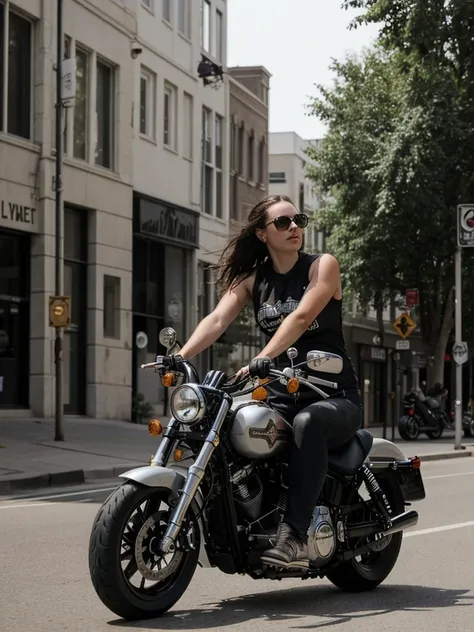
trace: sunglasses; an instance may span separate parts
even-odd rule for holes
[[[266,227],[273,223],[278,231],[283,231],[288,230],[293,221],[298,228],[303,229],[307,227],[309,219],[307,215],[302,213],[292,216],[294,217],[286,216],[281,216],[277,217],[267,224],[264,226]]]

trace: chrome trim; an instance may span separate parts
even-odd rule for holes
[[[215,449],[219,443],[219,435],[231,405],[231,401],[229,397],[225,397],[216,416],[214,423],[194,464],[189,468],[186,482],[182,490],[180,499],[173,511],[170,517],[169,523],[161,543],[161,549],[163,553],[170,553],[174,551],[176,538],[179,534],[186,513],[196,494],[210,460]]]

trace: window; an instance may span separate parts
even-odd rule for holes
[[[223,217],[223,187],[222,164],[223,142],[223,118],[216,114],[215,121],[215,157],[214,161],[215,165],[216,183],[216,215],[219,219]]]
[[[163,20],[164,20],[169,23],[171,23],[171,0],[162,0],[162,14]]]
[[[210,4],[209,0],[201,0],[201,46],[206,52],[210,52],[210,23],[211,11]]]
[[[178,31],[187,38],[191,38],[190,19],[190,0],[178,0]]]
[[[258,157],[258,180],[259,184],[264,184],[265,180],[264,174],[265,168],[265,150],[266,146],[265,142],[265,138],[262,137],[259,142]]]
[[[302,214],[304,212],[305,202],[305,192],[304,183],[299,183],[299,194],[298,199],[299,209]]]
[[[156,75],[142,66],[140,80],[140,134],[154,140],[156,139],[156,127],[155,123],[156,117]]]
[[[236,133],[237,129],[236,126],[235,117],[232,115],[230,119],[230,168],[233,172],[236,168]]]
[[[76,92],[73,122],[74,127],[73,136],[73,156],[86,161],[88,144],[87,142],[88,132],[88,126],[87,124],[88,116],[89,71],[89,58],[88,53],[76,47]]]
[[[183,128],[184,132],[183,143],[183,154],[185,158],[192,160],[193,156],[193,115],[194,117],[193,98],[190,94],[184,93],[183,98]]]
[[[163,142],[165,146],[176,151],[176,138],[177,134],[176,127],[176,113],[177,97],[176,99],[177,92],[176,88],[170,84],[165,83],[163,113]]]
[[[254,169],[255,144],[255,135],[253,130],[249,133],[248,140],[248,179],[253,181],[255,176]]]
[[[203,107],[202,114],[202,159],[203,163],[202,192],[202,198],[201,202],[202,210],[206,213],[212,215],[213,207],[213,191],[214,171],[212,159],[212,148],[211,111]]]
[[[272,183],[286,183],[286,173],[284,172],[270,172],[269,175],[269,182]]]
[[[96,164],[106,168],[112,168],[113,164],[113,140],[114,118],[114,91],[113,70],[109,65],[97,60],[96,79],[96,107],[97,125]]]
[[[244,126],[243,122],[239,125],[238,134],[238,148],[237,165],[239,174],[243,176],[244,168]]]
[[[205,162],[212,163],[212,142],[211,119],[211,111],[206,108],[203,108],[202,124],[203,146],[203,159]]]
[[[105,338],[120,339],[120,291],[121,281],[119,277],[104,275],[103,298],[103,334]]]
[[[31,139],[31,118],[32,74],[31,61],[32,51],[32,27],[31,22],[17,15],[11,9],[6,16],[4,6],[0,4],[0,130],[27,139]],[[8,57],[4,58],[4,40],[8,28]],[[4,94],[4,77],[7,77],[7,94]]]
[[[215,54],[216,59],[220,62],[223,62],[224,53],[223,40],[223,36],[224,32],[223,27],[223,14],[218,10],[216,10],[216,30],[215,37],[216,35]]]

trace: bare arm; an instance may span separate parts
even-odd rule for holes
[[[250,283],[253,283],[253,277],[249,277],[240,283],[234,288],[227,291],[213,311],[199,323],[193,333],[180,352],[180,355],[185,359],[189,360],[206,349],[217,341],[239,314],[245,305],[249,296]]]
[[[332,298],[339,292],[340,284],[340,276],[339,265],[336,259],[330,254],[326,254],[313,263],[310,269],[308,286],[296,310],[285,318],[271,339],[257,358],[266,357],[274,358],[281,354],[297,341]]]

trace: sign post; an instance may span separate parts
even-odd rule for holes
[[[453,357],[456,363],[455,379],[456,377],[455,402],[455,450],[464,449],[461,442],[462,434],[462,419],[463,415],[462,396],[462,366],[467,359],[468,353],[467,344],[462,341],[462,248],[469,247],[474,247],[474,204],[462,204],[457,206],[457,247],[455,255],[455,343],[453,349]]]

